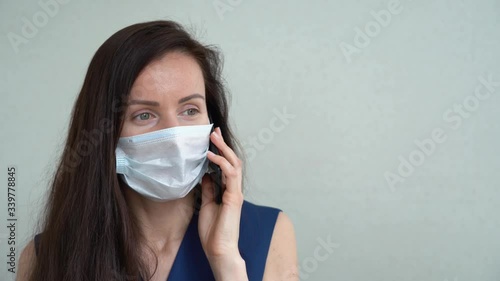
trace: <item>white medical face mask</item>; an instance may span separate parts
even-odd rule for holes
[[[120,137],[116,150],[116,171],[130,187],[140,194],[154,201],[163,202],[185,197],[201,180],[203,176],[207,171],[208,165],[207,153],[208,151],[210,134],[213,124],[208,125],[180,126],[129,137]]]

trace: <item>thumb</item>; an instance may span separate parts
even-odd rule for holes
[[[214,188],[212,180],[209,174],[205,174],[202,179],[202,206],[211,202],[214,201]]]

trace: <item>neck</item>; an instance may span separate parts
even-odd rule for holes
[[[139,227],[147,245],[153,247],[156,251],[161,252],[168,251],[168,246],[174,242],[182,240],[194,213],[194,209],[193,205],[194,199],[194,190],[183,198],[165,202],[158,202],[152,201],[142,196],[128,187],[125,191],[125,196],[128,203],[133,214],[139,223]]]

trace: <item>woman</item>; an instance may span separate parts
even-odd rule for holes
[[[221,76],[221,61],[217,51],[196,41],[177,23],[169,21],[155,21],[132,25],[117,32],[100,47],[91,62],[83,85],[73,110],[65,149],[52,182],[45,218],[40,232],[25,248],[21,254],[17,280],[73,280],[298,280],[296,245],[292,222],[279,209],[255,205],[242,198],[242,162],[236,153],[235,140],[228,125],[228,108]],[[216,202],[217,179],[221,179],[224,189],[221,202]]]

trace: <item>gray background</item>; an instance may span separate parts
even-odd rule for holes
[[[7,166],[17,166],[17,251],[31,239],[47,186],[48,177],[62,148],[71,110],[91,58],[99,46],[116,31],[133,23],[158,19],[174,19],[190,28],[201,42],[219,45],[225,57],[224,73],[232,94],[231,109],[232,123],[249,156],[246,199],[255,203],[282,208],[294,222],[297,237],[301,280],[358,280],[375,281],[404,280],[425,281],[500,280],[500,162],[498,158],[500,86],[493,87],[489,96],[480,100],[474,97],[476,87],[487,93],[479,78],[500,80],[500,2],[491,0],[400,1],[399,6],[388,1],[252,1],[246,0],[190,1],[96,1],[69,1],[44,19],[44,8],[36,1],[1,1],[0,5],[1,39],[0,188],[0,275],[4,281],[14,277],[7,270]],[[32,23],[38,20],[38,30],[17,47],[9,40],[9,34],[22,36],[23,18]],[[445,135],[428,155],[422,153],[415,143],[432,137],[434,129]],[[399,173],[397,168],[411,156],[418,162],[411,174]],[[391,14],[391,21],[376,23],[374,15],[384,10]],[[403,181],[391,186],[385,177],[386,172],[398,175]],[[357,28],[371,34],[368,41],[356,41]],[[275,113],[285,111],[292,116],[283,122]],[[349,45],[358,50],[347,56],[342,48]],[[454,107],[468,102],[461,117]],[[327,249],[322,245],[328,240],[336,246]]]

